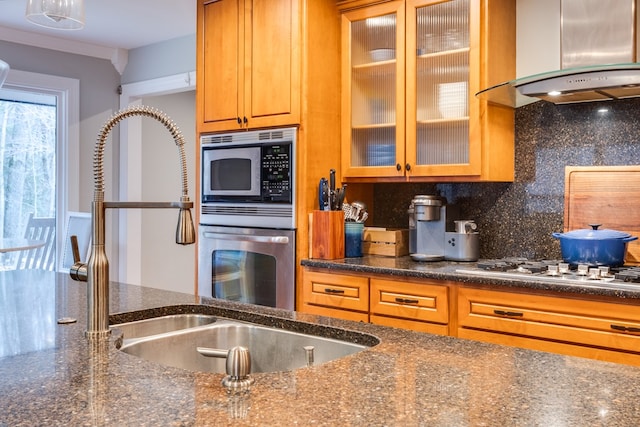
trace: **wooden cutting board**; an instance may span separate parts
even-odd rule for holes
[[[627,232],[633,236],[640,236],[640,165],[632,166],[594,166],[588,167],[566,166],[565,171],[565,195],[564,218],[564,232],[579,229],[588,229],[590,224],[602,224],[601,229],[608,229]],[[640,264],[640,242],[636,240],[629,243],[626,260],[626,264]]]

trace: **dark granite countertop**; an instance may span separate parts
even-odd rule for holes
[[[110,290],[111,313],[142,310],[133,314],[112,315],[114,322],[164,313],[201,310],[216,314],[268,322],[278,326],[296,326],[310,330],[329,327],[375,335],[382,341],[379,345],[339,360],[290,372],[254,374],[255,383],[248,397],[229,396],[220,384],[223,374],[192,372],[161,366],[120,352],[114,346],[118,333],[104,345],[91,345],[83,336],[86,318],[86,284],[74,282],[61,273],[1,272],[0,285],[0,426],[188,426],[192,425],[281,426],[397,426],[549,426],[636,426],[640,421],[640,368],[458,339],[222,301],[208,301],[209,305],[194,305],[194,296],[113,283]],[[76,323],[57,324],[57,318],[76,317]]]
[[[491,278],[468,273],[463,270],[474,269],[478,263],[470,262],[453,262],[449,261],[431,262],[415,262],[409,256],[399,257],[365,256],[357,258],[348,258],[332,260],[306,259],[301,261],[302,266],[311,267],[346,273],[380,274],[402,278],[416,278],[454,281],[469,284],[478,284],[495,285],[503,287],[507,290],[512,289],[528,289],[563,293],[611,297],[629,299],[640,299],[640,284],[625,284],[617,285],[610,283],[603,285],[595,283],[575,284],[559,284],[537,279],[533,276],[523,275],[516,278]]]

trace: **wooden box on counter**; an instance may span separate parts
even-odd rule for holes
[[[392,256],[396,257],[408,255],[409,251],[409,229],[391,229],[376,227],[365,227],[363,235],[363,254],[373,255]]]
[[[345,241],[344,230],[344,215],[343,211],[326,211],[314,210],[312,214],[311,233],[310,239],[311,245],[311,258],[318,259],[337,259],[344,258],[344,245]]]

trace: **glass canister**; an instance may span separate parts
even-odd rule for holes
[[[345,227],[344,231],[345,237],[345,257],[360,257],[363,255],[362,250],[362,242],[364,227],[364,223],[360,222],[345,222]]]

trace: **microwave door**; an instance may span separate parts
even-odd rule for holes
[[[203,198],[212,197],[222,198],[231,196],[236,197],[250,197],[259,198],[261,194],[261,147],[251,146],[253,147],[229,148],[219,147],[204,150],[202,159],[203,179]]]

